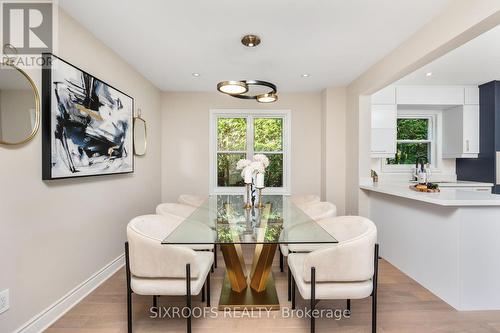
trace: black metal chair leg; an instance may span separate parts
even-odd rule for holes
[[[295,281],[293,276],[292,274],[291,281],[291,296],[292,306],[292,310],[294,310],[296,306],[295,291]]]
[[[201,302],[205,302],[205,284],[203,284],[201,292]]]
[[[126,272],[127,294],[127,331],[128,333],[132,333],[132,299],[131,278],[130,268],[129,257],[129,246],[127,241],[125,244],[125,252],[126,268]]]
[[[372,281],[373,281],[372,302],[372,333],[376,333],[377,329],[377,297],[378,275],[378,268],[379,248],[379,244],[375,244],[374,263],[374,275]]]
[[[207,307],[210,307],[211,305],[211,295],[210,278],[210,274],[208,274],[207,277],[206,284],[207,288],[206,289],[207,295],[206,299],[207,305]]]
[[[214,267],[217,268],[217,244],[214,244],[214,250],[213,248],[214,254]]]
[[[191,333],[191,311],[192,313],[191,306],[191,279],[190,268],[190,264],[187,264],[186,267],[186,307],[187,311],[190,311],[186,314],[187,324],[187,333]]]
[[[281,248],[279,252],[280,268],[280,272],[284,272],[284,257],[281,251]]]
[[[347,299],[347,312],[348,310],[350,315],[351,312],[351,300],[349,299]]]
[[[310,307],[311,311],[310,324],[310,332],[313,333],[315,332],[315,316],[314,312],[316,303],[315,294],[316,283],[315,276],[315,267],[311,267],[311,288]]]
[[[152,303],[153,311],[158,312],[158,296],[154,295],[156,296],[153,296],[153,301]]]
[[[288,301],[291,301],[291,272],[289,268],[288,271]]]

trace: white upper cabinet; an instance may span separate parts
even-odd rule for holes
[[[479,121],[479,105],[462,105],[448,109],[443,112],[443,146],[442,150],[444,158],[477,158],[479,153],[480,144]]]
[[[402,105],[464,105],[464,86],[398,86],[396,90],[396,103]]]
[[[396,127],[397,115],[397,106],[394,104],[391,105],[387,104],[372,104],[371,113],[371,154],[372,158],[394,158],[396,151],[396,141],[397,131]]]
[[[464,104],[467,105],[479,105],[479,88],[476,86],[468,86],[464,88]]]
[[[393,87],[389,86],[377,92],[371,96],[371,103],[374,104],[381,105],[379,104],[391,105],[395,105],[396,103],[396,91],[395,87]]]

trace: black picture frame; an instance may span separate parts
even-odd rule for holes
[[[133,153],[134,139],[133,117],[135,108],[134,103],[134,98],[84,70],[51,53],[42,53],[43,62],[42,71],[42,102],[42,119],[42,180],[50,180],[74,178],[104,176],[133,173],[135,169],[135,154]],[[55,59],[92,78],[98,81],[104,85],[130,99],[131,103],[130,118],[130,126],[127,130],[130,142],[130,150],[126,153],[131,159],[131,163],[130,170],[115,172],[107,172],[87,174],[78,174],[77,172],[66,176],[58,176],[54,177],[52,173],[53,165],[53,150],[52,152],[53,142],[52,113],[56,111],[52,109],[52,90],[53,86],[52,75],[53,68],[52,64]]]

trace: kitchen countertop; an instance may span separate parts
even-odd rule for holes
[[[424,202],[444,206],[500,206],[500,195],[492,194],[488,192],[474,191],[449,188],[443,191],[436,193],[427,193],[417,192],[409,189],[409,183],[376,183],[372,184],[363,184],[359,187],[364,190],[386,194]],[[488,184],[484,185],[477,185],[477,183],[473,187],[489,186]]]
[[[455,182],[431,182],[437,184],[441,187],[447,187],[445,188],[452,187],[474,187],[472,188],[479,187],[491,187],[495,184],[491,183],[478,182],[468,181],[457,181]]]

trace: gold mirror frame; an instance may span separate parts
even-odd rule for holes
[[[134,117],[133,122],[133,137],[134,135],[133,145],[134,155],[139,156],[143,156],[146,154],[147,150],[147,129],[146,122],[141,116],[141,114],[140,109],[138,115]],[[144,153],[141,154],[137,153],[136,146],[135,134],[136,124],[137,121],[141,121],[143,123],[144,127]]]
[[[3,145],[13,146],[14,145],[21,145],[26,143],[33,139],[38,131],[40,127],[41,117],[40,111],[41,107],[40,96],[36,85],[29,75],[24,71],[7,60],[6,62],[0,62],[0,68],[4,66],[9,66],[15,69],[25,77],[29,83],[32,89],[35,99],[35,124],[29,136],[25,139],[21,141],[17,142],[7,142],[0,139],[0,144]]]

